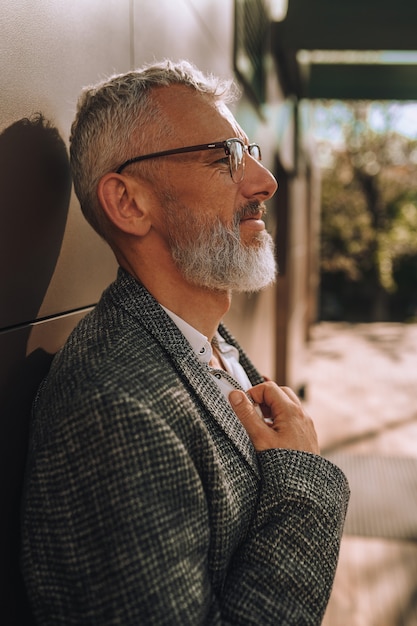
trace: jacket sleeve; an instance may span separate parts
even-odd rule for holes
[[[258,453],[262,475],[262,489],[257,512],[250,534],[237,553],[231,566],[224,593],[223,617],[231,624],[242,624],[317,625],[321,623],[330,594],[337,564],[341,537],[350,493],[346,478],[340,469],[322,457],[313,454],[281,449],[274,449]]]

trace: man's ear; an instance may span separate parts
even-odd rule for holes
[[[141,183],[134,178],[111,172],[102,177],[99,182],[97,190],[99,200],[102,207],[110,222],[118,229],[126,233],[134,235],[143,236],[149,231],[151,224],[148,218],[148,207],[145,199],[146,193],[141,193]]]

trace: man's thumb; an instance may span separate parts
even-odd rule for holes
[[[256,422],[259,420],[259,416],[256,411],[254,406],[243,391],[235,390],[229,394],[229,401],[237,416],[249,433],[257,426]]]

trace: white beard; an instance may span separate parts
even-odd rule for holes
[[[232,226],[228,228],[218,220],[213,224],[202,218],[191,220],[191,211],[175,202],[175,212],[170,205],[167,211],[167,225],[173,258],[180,270],[188,281],[201,287],[218,290],[230,290],[242,292],[256,292],[273,283],[276,277],[277,269],[274,252],[274,245],[271,235],[264,231],[257,232],[250,244],[243,244],[240,235],[240,222],[243,216],[253,215],[259,211],[260,203],[249,203],[236,214]]]

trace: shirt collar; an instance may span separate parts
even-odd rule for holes
[[[161,305],[164,310],[176,325],[188,341],[199,360],[204,363],[209,363],[212,357],[212,348],[208,338],[173,312]]]

